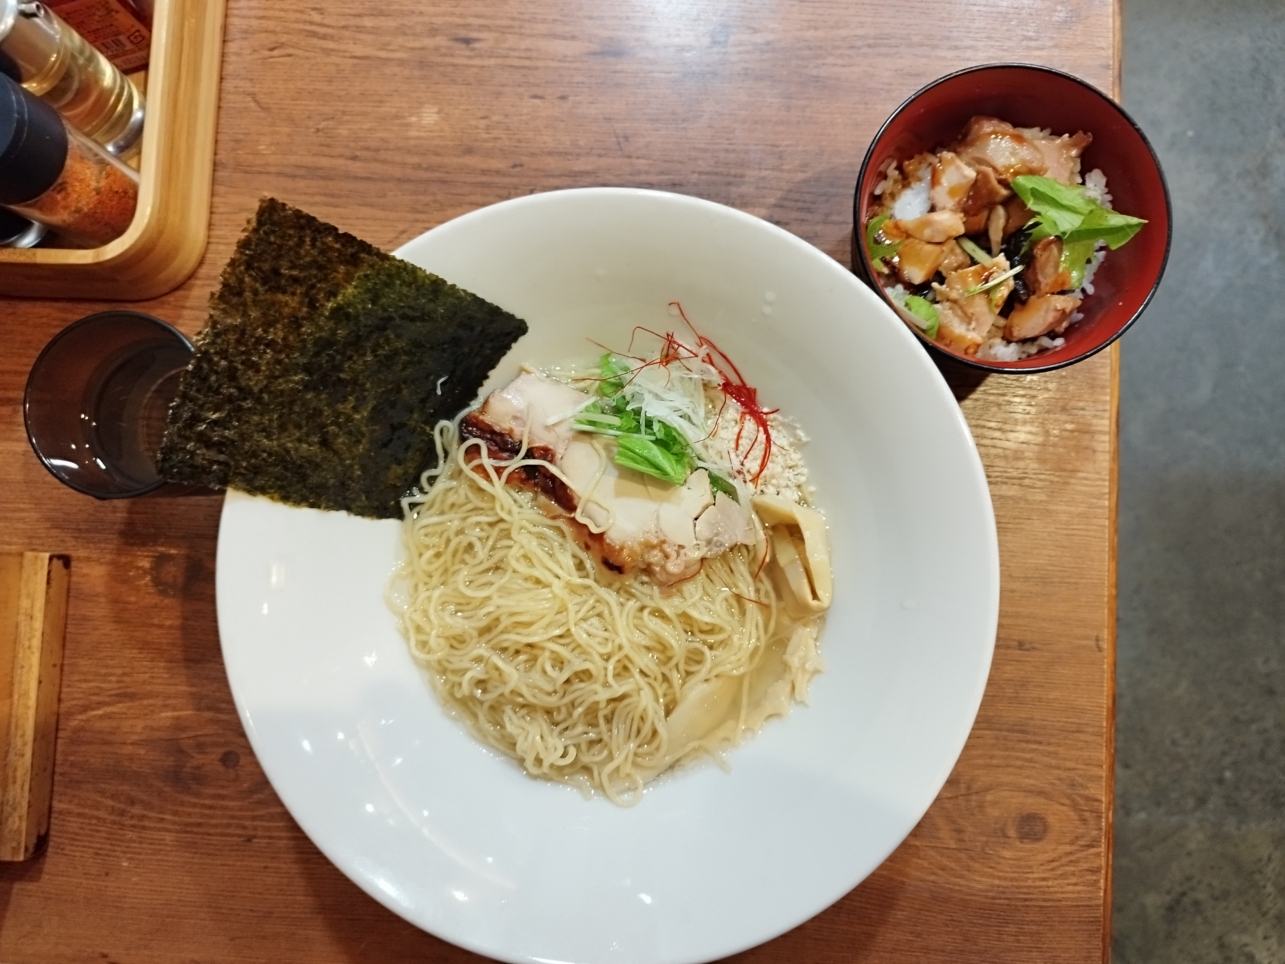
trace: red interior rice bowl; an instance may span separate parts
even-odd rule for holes
[[[904,319],[945,350],[985,361],[1016,361],[1064,345],[1063,333],[1083,317],[1081,305],[1094,294],[1093,275],[1106,256],[1132,238],[1146,221],[1114,210],[1105,175],[1099,169],[1081,173],[1081,155],[1092,141],[1092,133],[1055,134],[1044,128],[1018,128],[995,117],[973,116],[953,143],[936,151],[885,163],[864,224],[864,240],[875,278]]]

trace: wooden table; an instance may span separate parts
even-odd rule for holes
[[[539,190],[600,184],[645,186],[699,195],[774,221],[848,264],[852,192],[861,158],[878,125],[905,96],[935,76],[973,63],[1015,59],[1065,68],[1108,90],[1118,88],[1118,19],[1113,0],[973,0],[714,2],[699,0],[566,0],[550,3],[397,0],[366,6],[332,0],[230,0],[209,253],[193,278],[172,294],[138,306],[195,333],[219,271],[259,196],[273,193],[387,249],[472,208]],[[215,620],[213,575],[220,500],[214,496],[97,504],[58,485],[28,451],[19,407],[26,374],[39,349],[60,327],[104,303],[0,300],[0,548],[70,552],[74,563],[48,852],[25,864],[0,866],[0,959],[10,964],[461,961],[472,956],[413,928],[360,892],[313,847],[278,802],[248,746],[223,673]],[[988,472],[996,509],[1003,567],[1002,612],[992,674],[972,736],[942,794],[906,842],[865,883],[811,922],[739,958],[747,961],[960,962],[1086,962],[1104,959],[1109,938],[1114,632],[1116,353],[1111,351],[1070,369],[1040,376],[954,380]]]

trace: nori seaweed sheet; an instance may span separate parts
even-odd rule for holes
[[[193,360],[180,383],[158,460],[161,474],[170,481],[238,489],[293,504],[346,511],[373,518],[400,518],[400,500],[435,457],[432,428],[441,418],[451,418],[473,399],[490,371],[527,328],[524,322],[485,300],[274,199],[265,199],[224,272]]]

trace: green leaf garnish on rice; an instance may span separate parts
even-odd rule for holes
[[[925,323],[919,326],[929,338],[935,338],[939,330],[939,314],[934,304],[919,296],[913,295],[907,295],[905,299],[905,308],[913,315]]]
[[[1131,239],[1146,222],[1142,219],[1122,214],[1102,207],[1094,202],[1094,209],[1088,213],[1078,226],[1064,235],[1064,242],[1071,243],[1086,241],[1104,241],[1111,250],[1115,250]]]
[[[890,220],[891,215],[886,213],[870,221],[866,230],[866,245],[873,264],[877,268],[881,268],[883,259],[895,255],[901,245],[900,241],[893,243],[882,243],[877,240],[880,230]]]
[[[1113,251],[1128,242],[1147,221],[1108,209],[1085,195],[1084,186],[1066,185],[1045,176],[1023,175],[1012,179],[1011,186],[1026,205],[1036,216],[1033,220],[1035,224],[1028,243],[1055,236],[1063,240],[1061,267],[1069,271],[1073,287],[1081,287],[1087,266],[1093,257],[1096,246],[1102,242]]]

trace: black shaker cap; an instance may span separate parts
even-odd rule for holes
[[[47,191],[59,178],[65,165],[68,149],[68,137],[63,121],[56,111],[8,77],[0,73],[0,204],[19,204],[33,200]]]

